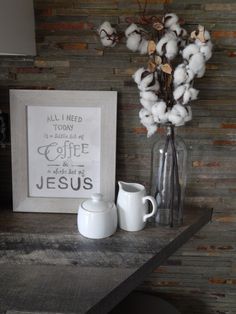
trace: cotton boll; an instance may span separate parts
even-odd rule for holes
[[[141,80],[141,81],[138,87],[139,87],[140,90],[145,91],[147,88],[155,83],[155,80],[154,73],[151,73],[151,72],[142,79]]]
[[[146,87],[147,88],[143,89],[144,92],[144,90],[148,91],[152,91],[157,92],[160,88],[159,82],[156,80],[155,80],[154,84],[151,85]]]
[[[98,30],[100,37],[102,45],[106,47],[114,47],[116,44],[116,32],[115,28],[113,28],[109,22],[105,21],[99,28]]]
[[[198,38],[195,39],[195,44],[199,46],[203,46],[204,45],[209,41],[210,41],[211,37],[209,32],[206,30],[204,32],[204,36],[205,42],[202,41]]]
[[[168,116],[169,116],[169,112],[164,113],[163,115],[159,116],[160,122],[161,123],[163,124],[169,121]]]
[[[187,106],[186,111],[187,109],[187,115],[184,119],[185,122],[191,121],[192,119],[192,111],[190,106]]]
[[[152,136],[157,130],[157,125],[155,124],[153,124],[147,127],[147,136],[148,138]]]
[[[141,77],[142,75],[146,70],[142,67],[143,68],[139,68],[133,75],[134,76],[132,76],[136,84],[140,84],[141,80]]]
[[[106,47],[114,47],[116,44],[116,42],[112,40],[115,38],[109,37],[103,37],[105,38],[100,38],[101,40],[102,45]]]
[[[143,78],[138,86],[138,88],[142,91],[158,91],[160,87],[159,82],[157,81],[154,73],[150,72],[145,78]]]
[[[174,78],[173,83],[174,81],[174,86],[176,87],[184,83],[185,83],[188,78],[187,72],[186,69],[185,64],[181,64],[177,66],[174,72]]]
[[[140,97],[144,99],[149,101],[156,102],[158,98],[158,97],[154,92],[150,91],[143,91],[145,92],[140,92]]]
[[[175,104],[169,113],[168,117],[170,122],[172,122],[174,125],[179,126],[183,125],[185,123],[185,119],[188,114],[187,111],[184,106],[183,106],[179,104]]]
[[[156,46],[156,50],[159,55],[161,56],[165,53],[167,58],[169,59],[173,59],[176,55],[178,51],[177,42],[173,34],[169,33],[167,33],[159,40]]]
[[[152,109],[154,120],[157,123],[164,123],[168,122],[168,112],[166,112],[166,106],[164,102],[164,104],[160,103],[156,104],[152,107]]]
[[[195,100],[196,100],[198,95],[199,91],[193,88],[189,88],[188,90],[187,88],[183,96],[183,100],[182,104],[185,105],[188,103],[190,102],[188,101]]]
[[[200,51],[203,55],[206,61],[207,61],[211,58],[212,54],[212,47],[207,45],[202,46],[200,47]]]
[[[154,124],[154,120],[152,114],[145,109],[141,109],[140,111],[140,115],[139,113],[141,123],[146,127],[150,126],[150,125]]]
[[[125,36],[128,37],[132,34],[135,33],[139,33],[140,31],[140,29],[136,24],[132,23],[125,31]]]
[[[177,114],[184,118],[187,116],[187,111],[185,107],[180,104],[175,104],[172,109],[174,110],[174,112],[179,113]]]
[[[110,22],[106,21],[102,23],[98,29],[98,32],[101,37],[105,37],[107,34],[111,35],[113,33],[114,29],[111,25]]]
[[[142,39],[141,40],[141,35],[136,33],[132,33],[127,39],[126,44],[127,48],[132,51],[134,52],[138,51],[140,43]]]
[[[193,44],[188,44],[190,45],[186,46],[182,52],[183,59],[188,61],[192,55],[197,54],[199,51],[199,47],[197,45]]]
[[[152,107],[155,102],[141,98],[140,101],[141,105],[150,112],[151,112],[152,108]]]
[[[146,115],[147,116],[151,114],[150,113],[147,109],[143,108],[139,111],[139,117],[140,119],[144,119]]]
[[[198,96],[199,92],[198,90],[194,88],[190,88],[189,90],[191,95],[191,100],[196,100]]]
[[[165,36],[167,35],[163,36],[157,43],[156,48],[157,53],[161,56],[163,55],[164,51],[163,46],[164,48],[165,43],[166,45],[167,43],[170,39],[169,36]]]
[[[159,101],[155,103],[152,107],[152,112],[154,119],[155,122],[160,123],[162,122],[162,124],[165,119],[167,123],[166,114],[166,103],[163,101]]]
[[[170,27],[178,22],[178,17],[177,15],[172,13],[168,13],[167,15],[166,13],[163,19],[163,22],[166,28],[170,28]]]
[[[138,49],[140,52],[140,54],[146,54],[148,51],[148,42],[147,40],[143,38],[140,43]]]
[[[167,59],[171,60],[176,56],[178,52],[178,48],[177,41],[175,40],[169,40],[167,43],[166,48],[166,52],[165,57],[166,55]]]
[[[198,74],[201,72],[202,74],[202,71],[205,65],[205,61],[202,53],[199,52],[193,55],[192,55],[189,61],[189,67],[199,78]]]
[[[186,87],[183,85],[178,86],[174,91],[173,94],[175,100],[177,101],[182,97],[183,97],[184,92],[185,94]]]
[[[204,76],[206,69],[205,63],[200,70],[199,68],[199,70],[197,74],[196,73],[197,78],[200,78]]]
[[[191,83],[194,78],[195,75],[193,71],[187,66],[186,69],[187,76],[186,83]]]
[[[175,33],[177,35],[175,36],[180,36],[182,31],[182,29],[179,24],[175,24],[171,25],[169,29]]]
[[[177,113],[170,111],[168,115],[168,120],[173,124],[176,126],[180,126],[184,124],[184,118],[178,115]]]
[[[188,35],[187,31],[183,28],[181,28],[181,37],[185,39],[189,36]]]
[[[186,90],[183,95],[182,105],[183,104],[184,105],[188,103],[191,99],[191,94],[190,90]]]
[[[162,38],[164,37],[164,39],[165,37],[167,41],[170,40],[176,40],[177,38],[176,33],[170,30],[168,30],[168,32],[167,30],[165,34]]]

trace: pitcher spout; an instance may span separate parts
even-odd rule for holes
[[[145,190],[145,187],[142,185],[138,183],[130,183],[122,181],[118,181],[119,190],[122,191],[131,193],[138,192]]]
[[[118,181],[118,185],[120,190],[123,190],[124,189],[124,185],[128,183],[122,181]]]

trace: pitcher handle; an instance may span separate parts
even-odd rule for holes
[[[143,205],[146,201],[150,200],[148,201],[150,201],[152,205],[152,209],[151,213],[147,214],[143,216],[143,220],[145,223],[147,219],[155,215],[157,211],[157,204],[155,198],[151,196],[146,196],[142,198]]]

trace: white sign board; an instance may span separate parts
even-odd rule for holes
[[[115,201],[116,135],[117,92],[111,91],[84,91],[42,90],[10,90],[10,97],[11,137],[12,167],[13,210],[19,212],[76,213],[80,204],[94,193],[102,193],[106,201]]]
[[[29,188],[29,196],[34,197],[64,197],[73,198],[80,197],[87,198],[93,193],[98,193],[100,190],[100,157],[101,135],[101,108],[91,107],[88,108],[82,107],[77,108],[73,107],[27,106],[28,134],[28,166]]]

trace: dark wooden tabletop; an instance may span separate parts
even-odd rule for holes
[[[129,293],[141,283],[151,271],[160,265],[204,225],[211,219],[212,210],[186,210],[184,225],[178,229],[160,226],[150,222],[144,230],[137,232],[127,232],[119,230],[111,237],[100,240],[93,240],[82,237],[77,230],[76,215],[70,214],[49,214],[15,213],[3,210],[0,214],[0,313],[14,314],[25,313],[107,313]]]

